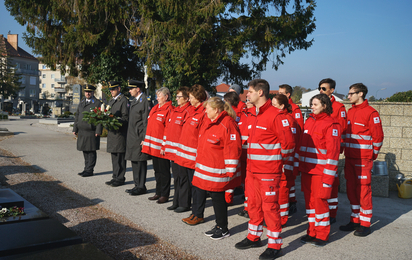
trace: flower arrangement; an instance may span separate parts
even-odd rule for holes
[[[96,108],[91,108],[90,112],[84,111],[83,114],[83,121],[87,121],[90,124],[92,124],[96,126],[100,124],[105,128],[109,130],[118,130],[121,125],[122,127],[122,125],[116,117],[110,113],[111,106],[110,108],[109,104],[106,108],[104,104],[101,105],[103,106]]]
[[[0,211],[0,218],[8,217],[13,216],[24,215],[26,214],[23,207],[19,207],[15,206],[14,207],[8,208],[2,208]]]

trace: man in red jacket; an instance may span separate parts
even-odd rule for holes
[[[341,127],[341,134],[346,130],[347,123],[345,106],[341,103],[336,101],[333,95],[335,89],[336,83],[333,79],[327,78],[320,81],[318,89],[322,94],[326,94],[330,99],[332,103],[332,107],[333,111],[331,117],[336,119]],[[339,178],[337,173],[333,184],[331,198],[328,200],[330,212],[330,224],[336,223],[336,218],[338,207],[338,198]],[[341,154],[343,151],[343,145],[341,148]],[[344,144],[342,141],[342,145]]]
[[[293,89],[290,85],[286,84],[283,84],[279,86],[279,94],[282,94],[289,98],[289,104],[291,105],[292,109],[292,115],[293,117],[297,122],[300,128],[300,132],[303,132],[304,124],[304,119],[302,115],[302,113],[298,105],[294,104],[292,100],[291,96],[293,93]],[[295,213],[296,213],[297,209],[296,204],[297,202],[295,194],[295,189],[294,178],[291,183],[292,187],[291,185],[289,196],[289,210],[288,214],[289,216]]]
[[[372,214],[371,170],[373,165],[373,161],[377,158],[379,151],[383,143],[384,135],[381,120],[377,111],[369,105],[365,98],[368,92],[367,87],[361,83],[356,83],[349,87],[348,97],[353,106],[348,111],[348,120],[345,138],[345,177],[347,181],[347,194],[351,205],[352,213],[348,224],[338,228],[343,231],[351,231],[356,230],[353,235],[360,236],[367,236],[371,231],[370,229]]]
[[[248,236],[243,240],[234,246],[239,249],[246,249],[260,246],[260,237],[263,232],[263,221],[265,220],[267,226],[268,248],[260,255],[259,259],[275,259],[281,255],[281,250],[282,240],[280,236],[281,228],[280,207],[278,202],[279,196],[279,185],[284,161],[294,154],[295,143],[291,129],[291,125],[286,117],[280,110],[273,107],[269,95],[269,84],[266,80],[260,79],[255,79],[250,82],[247,96],[250,101],[256,108],[248,119],[248,140],[246,188],[246,192],[248,195],[248,211],[250,219],[248,226]]]

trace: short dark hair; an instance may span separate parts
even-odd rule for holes
[[[357,92],[362,92],[363,94],[362,98],[363,98],[364,101],[366,98],[366,96],[368,92],[368,88],[362,83],[356,83],[352,85],[348,88],[350,89],[354,89]]]
[[[193,95],[199,102],[202,102],[206,100],[207,98],[207,96],[205,90],[203,86],[199,84],[195,84],[190,88],[189,93]]]
[[[239,103],[240,99],[239,100],[239,95],[235,92],[229,92],[225,94],[223,98],[226,101],[232,105],[230,106],[234,106],[237,107]]]
[[[267,98],[265,99],[269,99],[270,86],[268,82],[266,80],[262,79],[254,79],[247,84],[251,87],[256,91],[262,90],[264,95]]]
[[[288,95],[288,93],[292,95],[293,93],[293,89],[290,85],[286,84],[281,84],[283,85],[279,85],[279,88],[285,89],[285,91]]]
[[[336,84],[335,80],[334,80],[330,78],[325,78],[327,79],[323,79],[320,81],[318,86],[320,87],[321,85],[325,83],[329,84],[330,88],[331,89],[335,89],[336,85]]]
[[[329,115],[333,113],[333,110],[331,101],[329,97],[325,94],[318,94],[314,96],[310,99],[310,105],[312,105],[313,98],[314,99],[318,99],[320,101],[321,105],[326,105],[326,107],[324,111],[326,113]]]
[[[176,95],[179,92],[181,92],[184,98],[187,99],[189,98],[189,88],[186,86],[182,86],[176,91]]]
[[[280,94],[276,94],[274,97],[277,101],[279,105],[284,105],[284,109],[285,109],[290,113],[292,112],[292,108],[290,104],[289,105],[289,100],[286,95]]]

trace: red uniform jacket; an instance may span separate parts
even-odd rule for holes
[[[384,135],[381,120],[377,111],[369,105],[366,99],[361,105],[353,105],[348,111],[348,115],[347,128],[345,134],[345,156],[349,158],[360,159],[368,159],[375,160],[383,143]]]
[[[199,138],[196,161],[196,166],[192,184],[201,189],[209,191],[220,192],[240,186],[241,183],[239,161],[241,154],[241,139],[239,130],[236,122],[228,115],[226,111],[222,111],[213,123],[209,118],[205,118],[205,121],[199,133]]]
[[[295,142],[291,130],[291,124],[282,111],[272,106],[270,98],[262,107],[260,107],[257,115],[252,112],[248,119],[248,139],[247,170],[253,173],[273,174],[282,174],[283,161],[294,155]]]
[[[173,109],[172,102],[170,101],[160,107],[157,105],[153,107],[149,114],[148,121],[145,138],[142,149],[142,152],[157,157],[164,158],[164,156],[159,154],[162,147],[164,131],[166,124],[169,120],[170,115]]]
[[[164,136],[164,145],[161,149],[165,151],[165,158],[170,160],[175,161],[176,154],[179,143],[180,136],[182,132],[182,128],[193,108],[189,102],[181,107],[175,107],[173,111],[170,116],[169,121],[166,125]]]
[[[331,97],[331,98],[333,113],[332,111],[331,117],[335,118],[337,120],[341,127],[341,133],[344,133],[346,129],[347,125],[347,115],[345,107],[342,103],[336,101],[334,96]],[[341,153],[343,152],[344,144],[344,138],[345,138],[344,134],[342,134],[341,149]]]
[[[323,175],[322,181],[327,184],[332,185],[335,179],[335,175],[337,171],[340,150],[341,134],[340,125],[335,119],[323,112],[317,115],[311,114],[305,123],[304,130],[301,140],[301,145],[299,151],[299,171],[311,174]]]
[[[291,98],[289,99],[289,103],[292,107],[292,115],[295,120],[296,120],[302,131],[304,127],[304,119],[302,115],[302,113],[298,105],[294,104]]]
[[[175,163],[180,165],[191,169],[195,169],[196,154],[198,145],[199,131],[203,122],[205,118],[205,109],[202,104],[197,107],[192,109],[191,113],[181,129],[181,134],[178,142],[179,144],[176,154],[175,159]]]
[[[288,113],[287,110],[285,110],[281,111],[285,114],[291,125],[291,131],[294,138],[295,144],[295,155],[299,149],[300,145],[300,141],[302,134],[301,128],[300,127],[297,122],[293,117],[292,114]],[[292,175],[293,173],[294,165],[294,161],[295,157],[291,155],[288,160],[284,162],[284,169],[285,173]]]

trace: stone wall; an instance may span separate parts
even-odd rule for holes
[[[412,103],[400,102],[370,102],[370,105],[378,111],[380,115],[383,127],[384,135],[384,141],[377,160],[387,162],[389,175],[389,189],[397,191],[396,182],[396,176],[400,173],[408,178],[412,178]],[[351,107],[351,103],[343,102],[347,110]],[[343,160],[340,161],[340,169],[343,169]],[[345,157],[341,155],[341,159]]]

